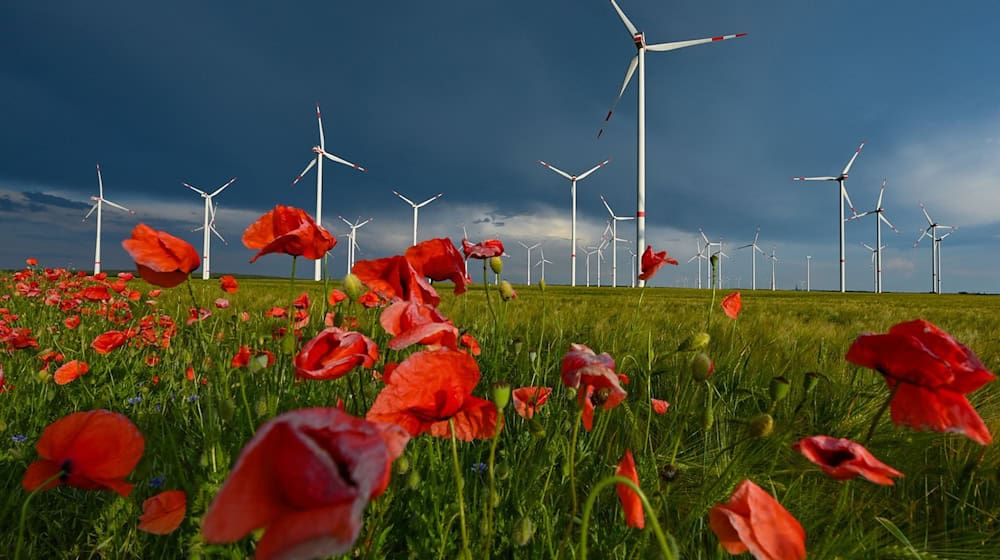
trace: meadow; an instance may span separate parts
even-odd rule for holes
[[[884,333],[894,324],[918,318],[930,321],[972,350],[990,371],[1000,370],[1000,300],[991,296],[744,291],[739,318],[727,318],[719,304],[730,291],[516,286],[517,297],[503,302],[493,285],[487,301],[477,260],[469,263],[474,283],[464,295],[453,295],[450,283],[436,284],[442,313],[478,341],[480,380],[472,393],[489,400],[496,384],[552,387],[548,401],[528,420],[506,405],[497,437],[466,442],[424,434],[412,438],[394,465],[386,491],[367,505],[360,534],[346,558],[457,558],[466,539],[473,558],[729,558],[709,526],[709,509],[728,500],[737,484],[748,478],[772,495],[803,525],[809,558],[1000,558],[1000,453],[965,436],[894,426],[884,408],[890,392],[880,373],[848,363],[843,356],[860,333]],[[37,344],[0,354],[7,390],[0,395],[0,557],[11,557],[20,539],[24,558],[243,558],[252,555],[260,532],[231,544],[207,544],[201,534],[202,520],[244,446],[264,422],[286,411],[342,404],[345,411],[363,418],[385,383],[376,375],[415,350],[389,350],[390,337],[379,324],[380,308],[327,300],[337,283],[242,278],[237,292],[223,293],[218,280],[194,280],[151,297],[154,287],[135,277],[108,300],[86,300],[68,313],[45,298],[62,283],[73,281],[77,291],[119,279],[52,277],[37,268],[3,276],[3,320],[12,327],[29,328]],[[34,447],[45,427],[71,412],[94,409],[118,411],[134,422],[146,441],[142,458],[126,480],[136,485],[130,496],[63,486],[28,496],[21,483],[28,466],[39,457]],[[377,362],[335,380],[296,379],[293,358],[323,327],[328,311],[332,320],[372,337],[379,349]],[[617,408],[596,410],[592,430],[582,429],[576,391],[561,382],[561,363],[574,342],[611,355],[628,394]],[[790,446],[804,437],[820,434],[853,439],[905,475],[888,487],[859,479],[835,481]],[[187,493],[186,515],[177,530],[161,536],[137,530],[143,500],[167,488]],[[612,477],[627,450],[634,456],[640,487],[648,500],[645,530],[628,526]],[[967,396],[993,434],[1000,430],[1000,390],[995,382]],[[91,343],[108,329],[139,329],[148,315],[156,323],[146,344],[141,336],[103,355]],[[307,293],[299,340],[280,335],[290,319],[270,312]],[[88,362],[90,371],[69,383],[55,384],[52,373],[60,364],[48,351]],[[707,379],[692,373],[692,359],[706,353],[715,367]],[[188,324],[193,300],[212,314]],[[251,350],[250,363],[237,368],[233,361],[242,345]],[[165,346],[161,336],[172,329],[160,316],[170,317],[176,331]],[[79,327],[67,328],[63,322],[71,313],[81,316]],[[669,402],[666,413],[655,412],[650,398]],[[37,293],[17,287],[35,282]],[[212,305],[224,297],[229,307]]]

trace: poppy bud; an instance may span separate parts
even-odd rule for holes
[[[815,388],[818,383],[821,374],[814,372],[808,372],[805,374],[804,391],[805,394],[809,394]]]
[[[540,279],[542,280],[539,280],[538,285],[542,292],[544,292],[547,284],[546,283],[544,279]]]
[[[530,542],[534,534],[535,526],[529,517],[523,517],[515,522],[512,532],[512,539],[517,546],[525,546]]]
[[[769,392],[772,403],[777,403],[786,397],[790,388],[790,383],[784,376],[778,376],[771,379],[769,386]]]
[[[39,379],[42,383],[48,383],[51,379],[51,374],[45,369],[39,371],[37,375]]]
[[[774,421],[771,415],[766,413],[762,413],[752,418],[749,424],[749,434],[753,437],[766,437],[772,433],[774,425]]]
[[[410,463],[408,459],[404,456],[400,456],[394,463],[396,468],[397,475],[401,475],[405,474],[409,471],[410,467]]]
[[[421,477],[418,471],[414,469],[409,471],[409,475],[407,478],[406,484],[409,489],[414,490],[418,489],[421,484]]]
[[[495,475],[498,480],[505,480],[509,478],[511,474],[511,469],[506,463],[502,463],[495,467]]]
[[[568,387],[566,392],[568,400],[576,400],[578,389],[574,387]]]
[[[344,290],[352,302],[357,302],[358,300],[363,294],[365,290],[360,278],[352,273],[348,273],[344,278],[343,282]]]
[[[699,350],[706,347],[709,343],[711,338],[709,334],[705,332],[700,332],[689,336],[678,346],[677,351],[688,351]]]
[[[507,301],[517,296],[513,287],[508,280],[502,280],[499,287],[499,290],[502,300]]]
[[[492,399],[497,408],[501,410],[509,403],[511,396],[511,385],[506,382],[498,382],[493,384],[492,389]]]
[[[262,399],[256,402],[255,407],[255,413],[259,416],[263,416],[267,415],[268,411],[268,406],[266,402]]]
[[[491,269],[494,273],[498,275],[502,273],[503,269],[503,262],[500,256],[494,256],[489,259],[489,265]]]
[[[528,355],[529,361],[533,362],[536,360],[537,356],[537,352],[533,351],[529,351]]]
[[[707,354],[703,353],[698,353],[693,356],[690,362],[690,369],[692,377],[697,381],[703,381],[709,378],[714,371],[714,364]]]

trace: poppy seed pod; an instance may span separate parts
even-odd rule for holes
[[[772,416],[766,413],[762,413],[752,418],[749,424],[749,434],[753,437],[766,437],[772,433],[774,426],[774,421]]]
[[[361,281],[360,278],[352,273],[348,273],[344,278],[343,283],[345,292],[351,300],[353,302],[357,302],[363,294],[365,290],[364,286]]]
[[[692,377],[697,381],[703,381],[709,378],[714,371],[714,364],[707,354],[703,353],[698,353],[693,356],[690,362],[690,369]]]
[[[489,265],[491,270],[496,274],[501,274],[503,270],[503,262],[500,256],[494,256],[489,259]]]
[[[811,393],[815,388],[819,381],[821,374],[814,372],[808,372],[805,374],[804,389],[804,393],[807,394]]]
[[[501,297],[504,301],[507,301],[515,297],[516,297],[516,293],[512,285],[506,280],[502,280],[499,286],[499,290]]]
[[[510,401],[512,389],[510,384],[506,382],[498,382],[493,384],[492,389],[492,399],[497,408],[502,410]]]
[[[790,383],[784,376],[778,376],[771,379],[769,386],[769,394],[773,403],[776,403],[784,399],[788,394],[790,387]]]

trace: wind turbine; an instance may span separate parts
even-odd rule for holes
[[[610,2],[628,31],[638,52],[629,64],[620,91],[605,119],[608,122],[637,68],[638,68],[637,139],[637,199],[636,222],[637,231],[635,247],[640,250],[646,246],[645,235],[645,54],[647,50],[656,52],[669,51],[696,45],[742,37],[747,33],[734,34],[701,39],[647,45],[644,36],[627,17],[615,1]],[[598,139],[603,134],[603,127],[598,134]],[[644,286],[644,281],[639,280],[639,287]]]
[[[535,244],[530,246],[520,241],[517,242],[527,250],[527,285],[531,286],[531,266],[530,253],[533,249],[537,248],[541,245],[541,241]]]
[[[807,272],[806,279],[806,290],[807,292],[811,291],[811,258],[813,257],[806,255],[807,264],[806,271]]]
[[[614,213],[603,195],[599,195],[609,213],[611,219],[611,223],[612,257],[612,287],[617,287],[617,241],[626,241],[617,237],[617,222],[631,220],[636,218],[629,216],[618,216]]]
[[[841,190],[838,195],[839,221],[840,277],[840,292],[846,292],[846,287],[845,263],[844,204],[845,198],[853,214],[856,215],[853,203],[852,203],[846,190],[845,183],[850,169],[863,148],[865,142],[863,139],[856,151],[839,176],[801,177],[796,177],[792,180],[801,181],[837,181]]]
[[[697,285],[698,289],[702,289],[702,271],[701,262],[708,259],[709,257],[705,255],[705,246],[703,246],[698,242],[696,237],[696,254],[687,261],[688,263],[697,260],[698,266]]]
[[[959,228],[953,226],[943,225],[936,222],[930,217],[923,203],[919,203],[921,208],[929,225],[925,228],[920,236],[913,244],[914,249],[924,237],[931,237],[932,259],[932,293],[941,293],[941,284],[940,277],[941,273],[940,260],[940,241]],[[937,235],[937,229],[947,229],[951,231],[939,238]]]
[[[771,264],[771,283],[770,287],[772,291],[776,291],[776,282],[775,265],[778,260],[775,254],[775,247],[772,247],[772,252],[770,256]]]
[[[596,247],[591,246],[584,249],[586,257],[586,267],[587,277],[586,286],[590,288],[590,256],[597,252]]]
[[[577,237],[576,232],[576,188],[577,182],[586,178],[600,168],[608,164],[612,160],[608,159],[598,164],[579,175],[572,175],[551,165],[539,159],[538,163],[546,167],[567,179],[571,181],[572,214],[571,225],[571,240],[572,245],[571,260],[571,286],[576,286],[576,241]]]
[[[873,293],[879,293],[880,287],[879,288],[880,278],[880,271],[878,265],[878,258],[884,246],[878,248],[870,246],[866,243],[862,243],[860,244],[871,252],[871,263],[873,271]]]
[[[335,162],[352,167],[357,170],[365,172],[364,168],[325,151],[325,143],[324,134],[319,103],[317,102],[316,107],[320,144],[312,148],[316,158],[309,162],[305,168],[292,183],[292,187],[303,178],[314,165],[317,170],[316,207],[315,223],[322,225],[322,198],[323,176],[323,157]],[[316,259],[314,273],[314,280],[318,282],[321,278],[321,270],[322,266],[321,259]]]
[[[884,178],[880,190],[875,208],[852,217],[851,220],[855,220],[865,216],[873,214],[876,215],[876,245],[872,248],[875,271],[875,293],[882,293],[882,250],[884,247],[882,243],[881,228],[881,223],[885,222],[892,230],[898,234],[898,230],[893,225],[885,216],[882,204],[884,193],[886,187],[887,179]]]
[[[211,233],[214,228],[210,221],[214,222],[214,212],[212,204],[214,197],[219,194],[235,181],[237,177],[233,177],[228,181],[210,194],[185,182],[181,182],[184,186],[197,193],[204,199],[204,223],[201,229],[204,229],[203,238],[203,254],[202,279],[207,281],[210,277],[210,243]]]
[[[371,217],[363,221],[361,221],[359,216],[353,224],[342,216],[337,216],[350,228],[350,232],[348,235],[349,240],[347,264],[347,273],[349,274],[353,268],[355,261],[356,251],[355,251],[358,246],[356,239],[356,231],[374,219],[375,218]]]
[[[709,258],[713,255],[718,255],[717,264],[717,277],[715,285],[721,288],[722,286],[722,257],[729,258],[723,251],[721,240],[717,242],[711,242],[703,231],[699,227],[699,231],[704,241],[704,248],[709,254]],[[709,280],[709,284],[712,285],[711,272],[712,274],[711,265],[707,272]],[[718,247],[718,251],[712,253],[711,249],[714,245]]]
[[[539,261],[534,266],[541,266],[541,280],[544,281],[545,279],[545,264],[547,263],[552,264],[552,261],[545,259],[544,254],[544,250],[540,248],[541,257]]]
[[[125,207],[104,198],[103,193],[103,183],[100,165],[96,164],[99,187],[99,195],[90,197],[95,203],[83,219],[84,222],[96,210],[97,214],[96,223],[97,223],[96,234],[96,245],[94,263],[94,275],[101,273],[101,239],[102,217],[102,205],[106,204],[112,207],[135,214],[135,212]]]
[[[216,216],[218,209],[218,203],[214,203],[212,209],[211,214],[211,218],[208,225],[211,232],[215,234],[224,244],[228,246],[228,243],[215,227],[215,222]],[[193,232],[204,230],[204,226],[200,226],[191,230]]]
[[[737,249],[752,248],[751,254],[752,256],[752,289],[756,291],[756,253],[759,252],[766,256],[766,253],[756,244],[759,238],[760,228],[758,226],[752,243],[740,247]]]
[[[635,270],[636,262],[636,254],[631,247],[627,247],[628,253],[629,251],[631,258],[632,256],[631,263],[631,282],[630,287],[634,288],[635,286],[636,274]]]
[[[392,192],[398,197],[409,204],[410,204],[413,209],[413,245],[417,245],[417,236],[418,214],[419,208],[427,205],[441,197],[444,193],[440,193],[418,204],[412,201],[398,192],[394,190]]]

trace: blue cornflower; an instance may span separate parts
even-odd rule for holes
[[[142,401],[142,397],[140,396],[136,396],[128,399],[128,403],[132,405],[136,405]]]
[[[471,466],[471,470],[478,473],[482,473],[486,471],[488,467],[486,463],[479,462]]]
[[[27,440],[27,436],[22,434],[16,434],[11,437],[12,441],[16,442],[17,443],[21,443]]]
[[[195,402],[198,398],[198,395],[192,395],[188,397],[187,398],[187,402],[191,403]]]
[[[152,478],[149,483],[150,488],[158,488],[162,486],[165,482],[166,478],[161,476],[157,476]]]

